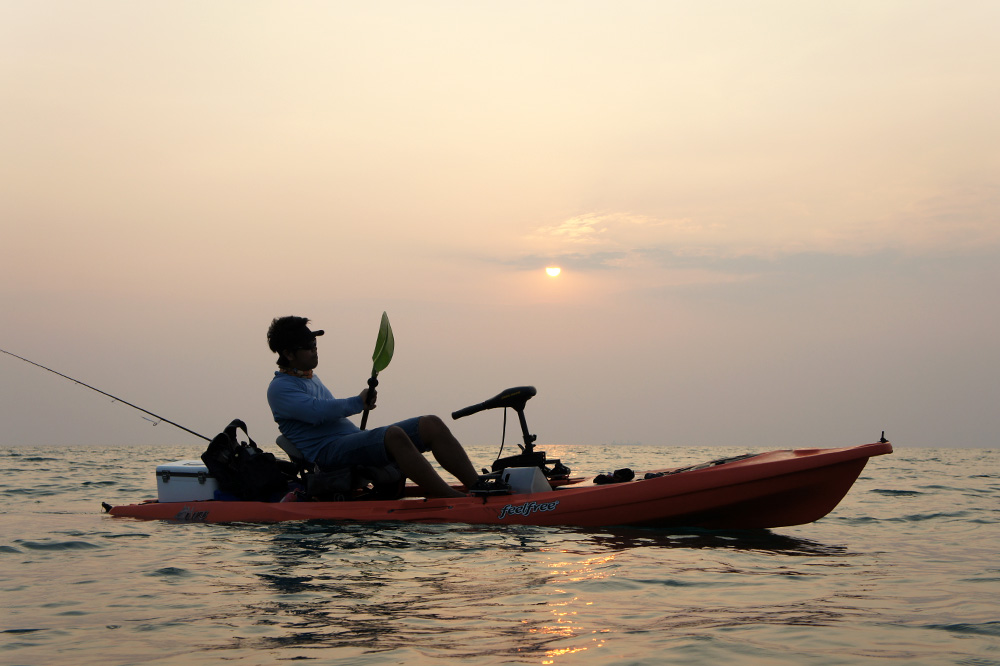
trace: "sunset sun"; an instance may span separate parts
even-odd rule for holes
[[[561,268],[557,267],[547,267],[545,270],[547,274],[551,277],[557,277],[561,272]]]

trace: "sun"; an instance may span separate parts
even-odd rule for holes
[[[545,270],[547,274],[551,277],[557,277],[561,272],[561,268],[552,266],[554,267],[547,267]]]

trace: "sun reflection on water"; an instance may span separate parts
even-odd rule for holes
[[[594,606],[594,600],[585,600],[578,594],[570,598],[548,603],[547,608],[554,621],[528,631],[561,639],[584,638],[588,633],[592,636],[588,644],[568,646],[546,650],[541,661],[543,665],[555,664],[557,659],[569,655],[583,652],[605,646],[607,639],[603,636],[611,632],[609,628],[585,627],[579,623],[578,609]],[[615,573],[609,569],[614,562],[619,553],[613,552],[594,556],[586,556],[579,559],[561,559],[549,564],[549,568],[566,583],[574,583],[591,580],[601,580],[613,577]],[[562,587],[554,590],[557,594],[567,594],[570,592]],[[560,550],[559,555],[563,557],[574,554],[568,550]],[[594,611],[589,608],[586,617],[592,617]]]
[[[550,564],[550,568],[557,569],[556,573],[565,576],[568,581],[575,582],[613,577],[614,573],[597,569],[601,567],[613,563],[618,554],[612,553],[605,555],[589,557],[576,562],[568,561],[563,561]]]

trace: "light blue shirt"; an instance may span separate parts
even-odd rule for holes
[[[364,411],[364,404],[360,396],[343,399],[336,399],[316,375],[308,379],[294,376],[276,371],[267,391],[267,399],[280,432],[294,444],[309,461],[315,461],[321,450],[345,435],[360,432],[360,428],[346,418]]]

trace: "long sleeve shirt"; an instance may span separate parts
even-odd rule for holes
[[[318,377],[304,378],[276,372],[268,387],[267,399],[280,432],[292,442],[308,460],[314,461],[324,447],[331,444],[342,436],[359,432],[359,427],[346,418],[364,411],[364,404],[360,396],[342,399],[335,398]]]

